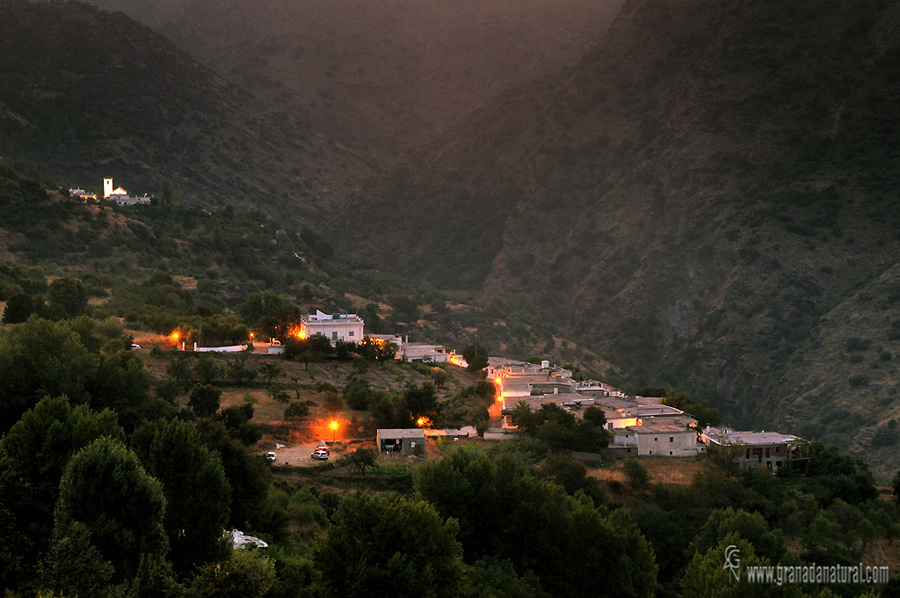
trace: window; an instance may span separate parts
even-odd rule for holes
[[[670,435],[669,441],[671,444],[674,440],[674,437],[671,437]]]
[[[338,339],[338,332],[336,331],[332,331],[332,340],[335,341]]]
[[[350,337],[354,337],[354,331],[350,330],[352,331],[349,331],[348,336]]]
[[[673,455],[673,451],[669,451],[669,455],[671,456]]]

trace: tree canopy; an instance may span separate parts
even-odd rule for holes
[[[444,520],[430,503],[398,496],[386,496],[361,493],[343,498],[334,518],[334,523],[316,553],[315,560],[323,574],[323,580],[329,596],[368,598],[374,596],[419,597],[457,597],[461,591],[463,575],[460,545],[456,539],[458,526],[455,520]]]

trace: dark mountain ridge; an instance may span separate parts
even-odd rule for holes
[[[342,189],[343,178],[324,173],[321,164],[344,165],[345,171],[366,170],[354,157],[344,157],[309,124],[284,112],[277,112],[199,64],[160,35],[118,13],[106,13],[82,3],[33,3],[17,0],[0,2],[0,155],[31,168],[31,172],[50,173],[63,184],[100,186],[102,177],[110,176],[132,193],[157,192],[161,178],[169,178],[184,198],[210,206],[230,204],[258,207],[294,223],[313,221]]]
[[[525,82],[574,62],[596,41],[614,17],[622,0],[365,0],[344,0],[340,2],[259,0],[91,0],[103,8],[122,11],[151,26],[230,81],[307,119],[326,135],[380,167],[392,164],[407,148],[416,147],[511,86]]]
[[[702,389],[740,421],[760,427],[773,425],[851,447],[888,470],[900,464],[890,451],[895,434],[879,445],[872,440],[900,411],[896,356],[900,354],[900,334],[890,335],[900,296],[897,191],[900,175],[900,7],[896,3],[731,1],[727,0],[628,1],[606,37],[575,66],[508,93],[351,197],[340,234],[346,250],[366,252],[407,272],[428,275],[437,285],[477,287],[499,296],[514,292],[531,293],[547,318],[560,322],[595,350],[608,349],[638,384],[652,380]],[[381,242],[369,243],[376,230]]]

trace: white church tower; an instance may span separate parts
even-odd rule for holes
[[[103,198],[108,200],[113,190],[113,178],[103,178]]]

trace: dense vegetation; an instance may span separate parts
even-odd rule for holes
[[[729,585],[722,554],[727,544],[739,545],[745,565],[816,563],[822,565],[895,564],[885,553],[900,535],[898,503],[880,496],[865,464],[816,442],[806,472],[741,470],[727,452],[709,454],[688,486],[652,484],[642,461],[625,462],[627,481],[600,481],[564,451],[566,433],[577,443],[592,443],[594,424],[602,431],[602,414],[588,413],[578,426],[556,413],[517,413],[528,435],[484,449],[467,443],[441,445],[442,457],[401,473],[412,483],[396,484],[397,472],[377,465],[372,450],[361,447],[341,461],[357,472],[346,494],[323,493],[308,475],[275,482],[266,460],[248,452],[241,426],[253,425],[253,408],[223,408],[180,395],[168,400],[149,392],[149,375],[120,328],[83,317],[52,322],[34,316],[0,336],[0,397],[18,397],[17,410],[5,412],[0,443],[0,582],[12,596],[270,596],[566,596],[706,596],[713,587],[724,596],[741,595],[756,586]],[[493,401],[493,385],[484,381],[437,402],[433,387],[412,385],[397,393],[409,416],[423,412],[438,418],[444,410]],[[223,531],[234,528],[253,532],[271,544],[266,550],[234,551]],[[757,588],[761,595],[830,596],[827,590],[814,585]],[[91,377],[100,367],[106,380],[128,380],[135,390],[127,397]],[[155,379],[157,389],[178,383],[178,368]],[[858,596],[871,589],[860,585],[831,588],[841,595]],[[196,383],[203,369],[195,365],[193,390],[216,387]],[[45,344],[64,347],[60,354],[47,353]],[[344,395],[360,392],[350,380]],[[897,589],[892,585],[880,588],[887,597]],[[19,369],[31,375],[9,376]]]
[[[227,209],[211,213],[184,208],[172,197],[139,211],[82,205],[4,169],[0,174],[0,208],[17,220],[4,220],[14,261],[0,262],[0,283],[6,324],[0,336],[0,582],[14,596],[367,596],[372,594],[454,596],[707,595],[711,586],[737,592],[721,567],[723,547],[736,543],[749,563],[847,564],[879,558],[899,534],[897,503],[880,498],[866,465],[815,442],[807,475],[736,470],[727,455],[711,454],[688,487],[654,484],[641,461],[624,463],[625,480],[601,481],[566,451],[596,451],[606,443],[602,414],[589,409],[582,421],[556,409],[517,412],[526,436],[488,448],[442,445],[443,457],[416,468],[379,465],[366,447],[348,453],[338,462],[356,473],[342,493],[324,491],[310,478],[275,481],[268,462],[248,450],[263,434],[252,400],[223,407],[222,388],[261,389],[283,410],[288,427],[309,417],[310,401],[297,400],[301,391],[315,393],[326,410],[355,412],[382,426],[407,426],[421,416],[441,426],[485,425],[496,388],[486,380],[463,387],[441,366],[390,363],[390,347],[293,339],[284,331],[304,306],[349,311],[364,293],[367,324],[423,334],[476,323],[480,335],[465,353],[482,358],[486,339],[509,343],[517,325],[485,326],[493,309],[510,308],[525,319],[530,312],[515,300],[496,304],[406,283],[369,263],[336,258],[325,241],[312,232],[280,230],[261,215]],[[153,375],[121,325],[131,326],[202,341],[247,341],[249,329],[285,339],[287,362],[150,352],[157,365]],[[338,364],[349,374],[335,385],[319,380],[309,390],[287,381],[282,368]],[[233,551],[222,532],[234,528],[252,532],[270,543],[268,550]],[[703,406],[682,393],[648,387],[674,404],[702,412]],[[369,384],[372,372],[385,372],[406,383],[386,390]],[[818,586],[781,588],[786,595],[820,595]],[[864,587],[843,587],[838,592],[860,596]],[[61,224],[39,234],[44,218]]]
[[[227,207],[213,212],[184,206],[173,187],[147,207],[127,208],[88,205],[46,190],[51,180],[43,186],[0,163],[0,229],[8,232],[10,262],[0,258],[0,301],[7,302],[5,323],[22,322],[32,313],[50,318],[87,313],[98,319],[123,316],[128,326],[167,335],[177,329],[186,342],[233,344],[247,339],[250,328],[269,337],[285,337],[285,323],[318,309],[328,312],[357,312],[365,319],[367,332],[406,334],[410,340],[440,342],[462,349],[471,343],[474,329],[482,354],[489,345],[494,353],[523,356],[551,348],[564,359],[598,368],[606,367],[596,355],[578,348],[537,316],[534,305],[523,295],[487,300],[475,292],[441,291],[428,284],[403,278],[370,260],[337,256],[327,239],[309,228],[289,229],[258,211],[248,212]],[[66,298],[66,312],[54,298]],[[48,284],[47,277],[61,278]]]
[[[341,223],[341,248],[376,257],[406,273],[426,276],[433,284],[481,289],[498,297],[527,292],[543,317],[564,327],[581,345],[606,354],[629,375],[611,381],[632,391],[647,382],[689,389],[744,425],[773,427],[828,440],[869,459],[883,476],[900,466],[895,437],[887,426],[900,415],[895,366],[900,336],[891,337],[900,287],[898,263],[898,110],[900,41],[893,2],[730,0],[636,0],[626,2],[606,36],[573,66],[508,92],[352,195]],[[372,249],[365,244],[377,230],[387,241]],[[855,337],[869,346],[846,344]]]

